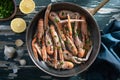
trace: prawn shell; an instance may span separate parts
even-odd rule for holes
[[[63,66],[62,64],[62,69],[71,69],[75,66],[74,65],[72,62],[68,61],[64,61]]]

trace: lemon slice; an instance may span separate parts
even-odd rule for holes
[[[10,25],[12,30],[13,31],[17,33],[20,33],[25,31],[26,27],[26,22],[21,18],[16,18],[12,20]]]
[[[19,8],[22,13],[26,14],[30,13],[34,10],[35,6],[35,2],[32,0],[22,0],[20,3]]]

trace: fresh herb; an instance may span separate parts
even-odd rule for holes
[[[60,62],[60,65],[63,65],[64,63],[65,62]]]
[[[75,23],[71,23],[72,30],[74,31]]]
[[[59,42],[56,43],[59,44]]]
[[[75,36],[78,36],[78,33],[76,31]]]
[[[46,42],[49,44],[50,44],[50,41]]]
[[[76,56],[75,59],[75,60],[80,61]]]
[[[62,16],[64,16],[64,12],[62,12]]]
[[[58,50],[59,49],[62,47],[58,46]]]
[[[4,1],[0,1],[0,18],[3,19],[1,18],[6,18],[10,16],[13,12],[14,8],[13,2],[10,0],[2,0]]]
[[[59,21],[56,16],[54,20],[57,24]]]
[[[55,38],[58,36],[54,35],[54,39]]]
[[[71,50],[72,49],[75,47],[71,46]]]
[[[70,41],[69,40],[65,41],[69,44],[70,44]]]
[[[90,42],[90,40],[88,38],[86,41],[86,44],[89,44]]]
[[[69,28],[65,27],[65,30],[68,31],[68,29]]]

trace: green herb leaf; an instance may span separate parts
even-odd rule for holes
[[[4,0],[0,2],[0,18],[6,18],[10,16],[13,12],[14,8],[13,3],[11,0]]]
[[[75,47],[71,46],[71,50],[72,49]]]
[[[55,38],[58,36],[54,35]]]
[[[49,44],[50,44],[50,41],[46,42]]]
[[[75,36],[78,36],[78,33],[76,31]]]
[[[59,49],[62,47],[58,46],[58,50]]]
[[[57,24],[59,21],[56,16],[54,20]]]
[[[65,62],[60,62],[60,65],[63,65],[64,63]]]
[[[62,12],[62,16],[64,16],[64,12]]]

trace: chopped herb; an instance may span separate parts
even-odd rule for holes
[[[76,46],[79,47],[79,45]]]
[[[90,40],[88,38],[86,41],[86,44],[89,44],[90,42]]]
[[[65,41],[69,44],[70,44],[70,41]]]
[[[68,29],[69,28],[65,27],[65,30],[68,31]]]
[[[71,26],[75,26],[75,23],[72,23]]]
[[[75,36],[78,36],[78,33],[76,31]]]
[[[53,46],[54,51],[55,50],[55,46]]]
[[[63,65],[64,63],[65,62],[60,62],[60,65]]]
[[[1,18],[6,18],[10,16],[13,12],[14,10],[13,2],[10,0],[2,0],[4,1],[0,1],[0,18],[3,19]]]
[[[60,21],[58,20],[56,16],[54,20],[56,23]]]
[[[62,12],[62,16],[64,16],[64,12]]]
[[[59,49],[62,47],[58,46],[58,50]]]
[[[78,61],[81,61],[76,57],[74,58]]]
[[[46,42],[49,44],[50,44],[50,41]]]
[[[68,29],[66,33],[68,36],[69,32]]]
[[[54,35],[55,38],[58,36]]]
[[[71,50],[72,49],[75,47],[71,46]]]
[[[63,34],[63,31],[61,31],[61,34]]]
[[[67,40],[63,42],[65,42],[65,44],[67,44]]]
[[[59,44],[59,42],[56,43]]]

